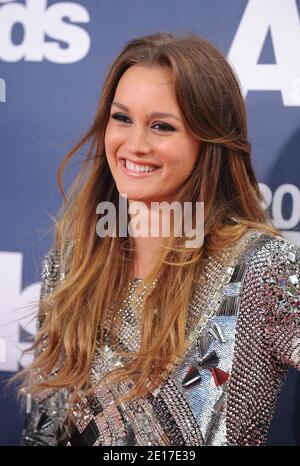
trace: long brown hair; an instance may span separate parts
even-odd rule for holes
[[[262,207],[259,189],[250,158],[251,147],[247,135],[246,111],[238,80],[223,54],[206,39],[192,33],[184,36],[158,33],[129,41],[110,67],[105,80],[93,123],[87,132],[63,159],[58,171],[58,184],[64,200],[55,229],[55,246],[60,252],[62,261],[68,262],[68,271],[62,281],[52,293],[41,300],[40,315],[44,317],[33,348],[37,347],[46,341],[45,349],[36,358],[33,364],[26,369],[24,386],[30,385],[32,392],[38,392],[46,388],[75,387],[75,395],[88,390],[91,367],[96,348],[104,345],[105,326],[109,320],[111,341],[116,342],[121,322],[116,321],[116,312],[122,304],[132,271],[134,253],[132,238],[112,237],[99,238],[96,233],[96,206],[103,201],[110,201],[117,205],[118,193],[106,160],[104,137],[111,104],[120,78],[129,67],[138,64],[149,67],[168,67],[173,73],[176,96],[186,124],[201,143],[195,167],[182,192],[181,199],[204,202],[205,210],[204,245],[197,249],[184,248],[185,238],[170,238],[155,265],[143,283],[149,285],[156,279],[155,291],[146,295],[141,316],[141,344],[139,352],[131,353],[125,366],[114,371],[110,376],[117,381],[129,379],[135,382],[128,398],[139,398],[158,385],[165,370],[186,347],[185,323],[188,304],[194,284],[200,281],[204,255],[214,254],[241,238],[250,227],[274,232]],[[75,153],[87,145],[88,149],[78,175],[65,196],[61,182],[65,167]],[[45,374],[50,374],[56,367],[60,369],[40,383],[31,377],[37,369]],[[72,252],[66,256],[66,244],[72,244]],[[108,308],[115,303],[113,312],[109,315]]]

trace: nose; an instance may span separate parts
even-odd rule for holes
[[[150,144],[147,137],[145,129],[140,127],[135,127],[134,129],[133,127],[129,137],[129,142],[128,149],[129,153],[136,155],[143,154],[148,154],[150,151]]]

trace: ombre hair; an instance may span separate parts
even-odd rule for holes
[[[218,253],[240,239],[251,227],[276,234],[261,204],[262,200],[251,162],[251,147],[248,140],[246,110],[238,79],[223,54],[206,39],[195,34],[179,35],[157,33],[129,41],[112,64],[105,78],[94,121],[87,132],[63,159],[58,170],[58,185],[64,200],[55,225],[54,247],[60,252],[62,264],[67,262],[67,272],[64,278],[52,292],[41,299],[39,310],[40,327],[32,349],[38,349],[42,344],[46,347],[42,352],[38,351],[35,360],[24,372],[23,387],[30,387],[32,394],[47,389],[72,388],[74,400],[79,393],[88,393],[91,389],[89,378],[96,347],[101,349],[105,342],[105,327],[109,325],[109,334],[116,352],[123,353],[116,343],[121,324],[117,317],[117,310],[121,307],[128,288],[128,278],[133,276],[134,243],[132,238],[110,237],[99,238],[96,233],[96,208],[99,202],[110,201],[117,205],[119,194],[106,159],[104,137],[112,103],[119,80],[126,70],[135,64],[150,67],[167,67],[172,72],[177,100],[185,122],[199,142],[199,154],[193,171],[180,194],[181,201],[204,202],[204,242],[201,248],[187,249],[184,245],[186,238],[171,237],[167,239],[156,262],[143,283],[150,286],[155,279],[154,291],[146,293],[141,314],[141,343],[139,351],[126,353],[128,364],[111,372],[107,377],[112,381],[132,380],[134,384],[126,399],[136,399],[145,395],[161,383],[162,375],[172,363],[187,347],[185,330],[188,305],[194,285],[204,279],[203,269],[204,257]],[[65,167],[75,154],[86,145],[88,149],[77,176],[65,196],[62,183]],[[36,380],[33,375],[37,372],[46,375],[43,382]]]

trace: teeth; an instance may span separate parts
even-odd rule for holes
[[[126,168],[132,171],[139,172],[151,172],[155,170],[156,170],[156,168],[152,166],[142,165],[135,164],[128,160],[125,160],[125,164]]]

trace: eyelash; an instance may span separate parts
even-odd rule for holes
[[[127,122],[122,119],[129,119],[127,116],[120,113],[116,113],[110,116],[117,121],[124,123],[126,123]],[[176,129],[170,125],[169,125],[165,123],[155,123],[155,125],[160,125],[160,126],[165,129],[161,129],[161,131],[176,131]]]

